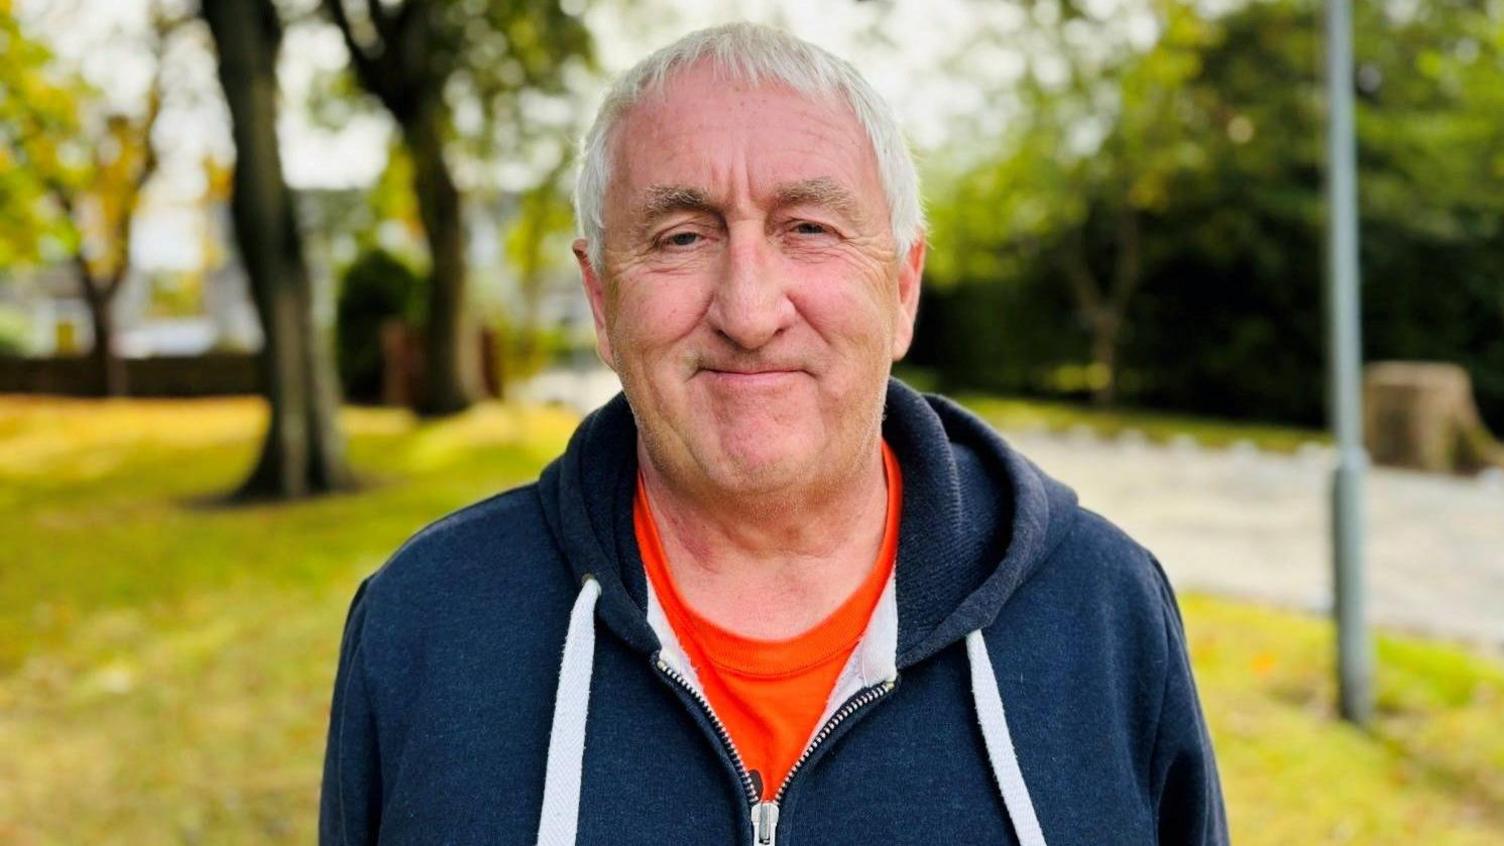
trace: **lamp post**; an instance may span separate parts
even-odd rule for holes
[[[1328,109],[1328,242],[1330,409],[1336,444],[1336,464],[1332,479],[1333,603],[1337,634],[1337,673],[1340,716],[1354,724],[1365,725],[1372,713],[1373,653],[1364,618],[1363,540],[1364,530],[1364,476],[1369,462],[1362,438],[1359,266],[1355,149],[1351,0],[1326,0],[1326,58]]]

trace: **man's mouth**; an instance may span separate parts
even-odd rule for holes
[[[716,383],[729,386],[748,387],[775,386],[806,372],[801,368],[782,366],[756,366],[750,367],[724,366],[718,367],[706,366],[701,368],[701,373],[709,377]]]

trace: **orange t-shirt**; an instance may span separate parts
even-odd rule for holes
[[[878,558],[865,580],[835,612],[806,632],[785,640],[752,639],[730,632],[697,614],[684,603],[670,574],[640,473],[634,505],[634,529],[646,572],[666,616],[694,668],[709,703],[730,734],[738,752],[763,797],[771,800],[810,739],[839,675],[864,632],[894,567],[902,497],[899,465],[885,441],[882,448],[887,488],[886,522]]]

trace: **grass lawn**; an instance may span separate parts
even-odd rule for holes
[[[994,424],[1005,429],[1039,429],[1061,431],[1082,427],[1102,437],[1114,437],[1129,431],[1141,432],[1151,442],[1166,443],[1177,437],[1189,437],[1207,447],[1225,447],[1244,441],[1264,450],[1291,453],[1308,443],[1328,444],[1330,436],[1322,431],[1275,424],[1246,422],[1142,410],[1094,407],[1089,405],[1046,400],[1005,398],[961,394],[958,399]]]
[[[313,840],[328,699],[343,614],[356,583],[414,529],[454,508],[532,477],[563,445],[573,421],[562,413],[488,406],[440,424],[421,424],[395,410],[350,409],[344,417],[355,464],[371,483],[362,492],[287,505],[225,509],[211,502],[249,466],[265,414],[255,399],[90,402],[0,396],[0,844],[308,843]],[[1504,664],[1453,647],[1400,638],[1381,639],[1380,712],[1374,729],[1363,733],[1332,721],[1329,626],[1308,617],[1204,596],[1182,600],[1198,678],[1217,746],[1235,840],[1238,844],[1498,844],[1504,834]],[[993,415],[1011,413],[1006,405],[982,408]]]

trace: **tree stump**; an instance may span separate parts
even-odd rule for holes
[[[1364,389],[1365,441],[1372,459],[1376,464],[1447,473],[1474,473],[1486,467],[1504,464],[1504,452],[1483,424],[1474,399],[1470,377],[1462,367],[1453,364],[1422,362],[1383,362],[1369,365],[1365,370]]]

